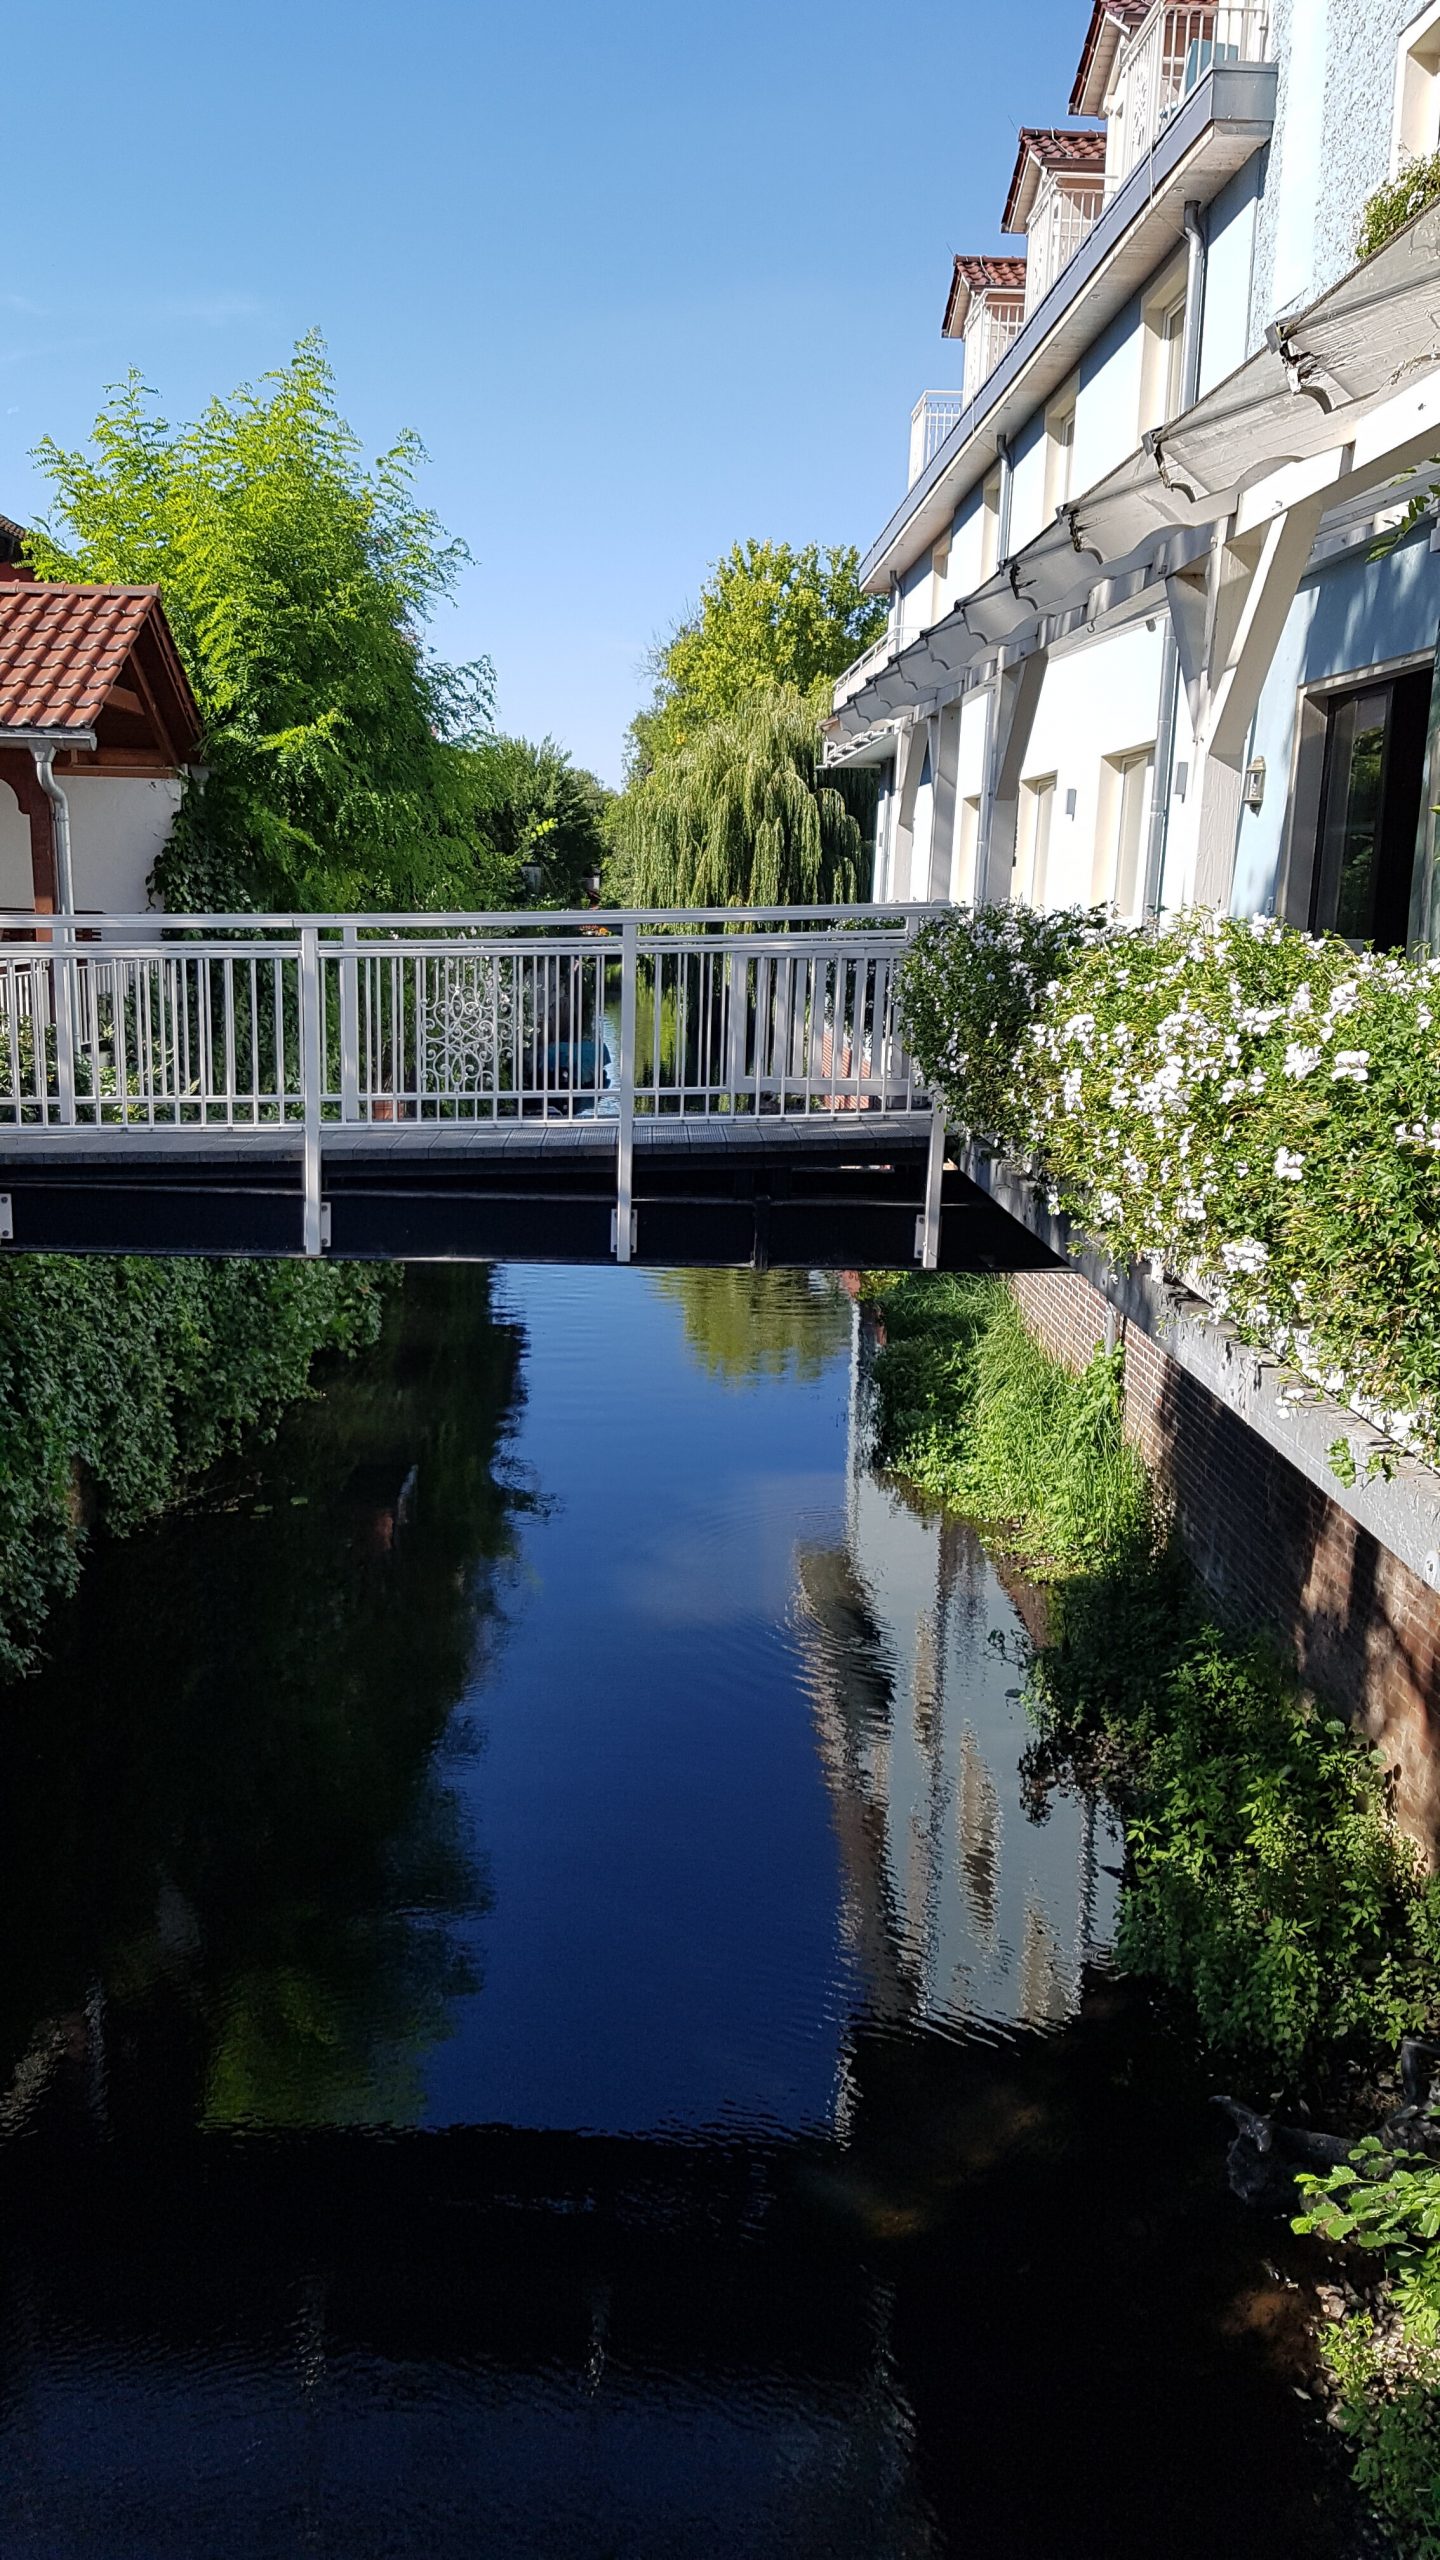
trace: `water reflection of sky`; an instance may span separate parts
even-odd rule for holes
[[[551,1501],[527,1526],[505,1644],[473,1685],[465,1720],[484,1740],[445,1771],[482,1854],[493,1897],[487,1910],[455,1920],[476,1986],[450,2004],[451,2031],[426,2065],[424,2118],[626,2130],[729,2122],[793,2128],[833,2122],[854,2020],[1045,2023],[1072,2009],[1082,1949],[1106,1928],[1108,1879],[1095,1875],[1082,1808],[1062,1804],[1041,1831],[1026,1823],[1019,1801],[1016,1675],[988,1641],[1017,1622],[979,1545],[956,1526],[923,1521],[857,1466],[848,1308],[807,1304],[804,1282],[777,1277],[763,1301],[762,1375],[747,1381],[735,1350],[735,1308],[716,1304],[714,1274],[649,1283],[641,1274],[536,1270],[506,1275],[500,1298],[528,1339],[517,1458]]]

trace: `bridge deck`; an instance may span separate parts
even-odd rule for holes
[[[1014,1265],[1035,1258],[1034,1242],[943,1162],[943,1132],[905,1046],[899,985],[916,913],[855,908],[653,915],[52,919],[0,947],[0,1240],[13,1249],[725,1263]]]

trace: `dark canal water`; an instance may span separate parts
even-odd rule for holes
[[[1341,2554],[1346,2505],[1313,2411],[1295,2395],[1294,2294],[1269,2271],[1284,2240],[1229,2200],[1207,2080],[1107,1966],[1117,1846],[1083,1803],[1025,1816],[1012,1600],[963,1524],[923,1519],[868,1472],[849,1303],[784,1276],[414,1271],[383,1343],[177,1520],[94,1556],[43,1675],[6,1695],[0,1736],[0,2548],[5,2560],[529,2560],[939,2560],[966,2555]]]

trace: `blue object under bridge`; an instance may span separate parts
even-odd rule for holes
[[[906,946],[928,908],[845,908],[421,916],[8,916],[0,949],[0,1247],[14,1250],[820,1266],[1031,1267],[1051,1258],[945,1162],[945,1129],[900,1037],[896,989]]]

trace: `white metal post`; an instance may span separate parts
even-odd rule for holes
[[[303,1117],[303,1253],[310,1258],[319,1257],[322,1247],[320,1113],[321,1109],[322,1061],[318,929],[312,925],[300,929],[299,969],[300,1064]]]
[[[629,1264],[634,1241],[633,1183],[633,1142],[637,1029],[638,927],[632,918],[622,926],[622,966],[616,1190],[614,1252],[618,1263]]]
[[[932,1096],[924,1210],[917,1222],[916,1257],[925,1271],[938,1268],[946,1129],[945,1112],[937,1098]]]
[[[344,928],[339,966],[339,1002],[341,1061],[341,1115],[343,1123],[352,1124],[360,1120],[359,1083],[359,1034],[358,953],[355,928],[349,924]]]
[[[75,957],[72,922],[57,920],[51,933],[57,947],[51,970],[56,1048],[57,1098],[61,1123],[74,1127],[76,1121],[75,1068]]]

